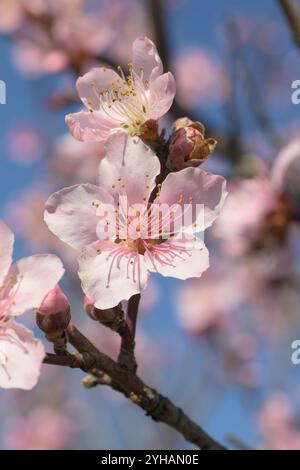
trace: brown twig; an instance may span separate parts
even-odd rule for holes
[[[300,48],[300,13],[297,5],[295,1],[293,0],[278,0],[278,3],[290,27],[295,45]]]
[[[45,357],[43,362],[46,364],[53,365],[75,368],[82,368],[86,365],[85,364],[83,357],[79,354],[80,355],[59,355],[51,353],[46,353]]]
[[[224,450],[225,448],[211,437],[199,426],[188,417],[181,409],[176,406],[166,397],[160,394],[155,390],[149,387],[134,373],[124,373],[123,367],[101,352],[73,325],[69,325],[68,330],[68,340],[73,347],[79,352],[79,355],[73,356],[56,356],[51,354],[47,354],[44,363],[80,368],[85,371],[91,371],[94,377],[98,374],[99,383],[103,383],[103,379],[106,385],[110,385],[127,397],[134,403],[145,411],[147,415],[151,416],[154,420],[163,422],[179,432],[188,441],[194,444],[199,448],[205,450]],[[112,380],[112,385],[108,382]]]
[[[120,352],[118,359],[119,364],[127,370],[131,372],[136,372],[137,366],[135,355],[135,338],[137,318],[139,305],[141,296],[140,294],[136,294],[129,299],[126,320],[126,328],[122,336]]]

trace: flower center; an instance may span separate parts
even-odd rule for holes
[[[120,65],[117,68],[120,76],[115,81],[111,81],[111,87],[107,88],[102,88],[96,91],[96,85],[94,82],[89,85],[94,88],[100,100],[100,109],[109,117],[120,122],[124,130],[131,135],[139,135],[141,132],[141,127],[149,118],[149,114],[148,85],[148,81],[143,78],[143,66],[140,67],[140,75],[135,71],[131,63],[127,65],[130,73],[126,76]],[[87,104],[91,107],[91,101]]]

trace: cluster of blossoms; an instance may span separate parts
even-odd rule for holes
[[[125,74],[120,67],[117,72],[100,67],[94,69],[77,80],[77,89],[87,110],[68,115],[66,121],[75,139],[91,143],[88,152],[95,153],[95,165],[99,164],[96,184],[88,183],[71,186],[54,193],[46,202],[45,221],[52,232],[77,252],[79,275],[84,293],[97,309],[109,309],[143,291],[152,272],[181,279],[199,277],[209,266],[208,251],[203,240],[203,233],[217,217],[226,197],[225,180],[220,176],[208,173],[197,167],[214,149],[216,142],[212,139],[205,139],[203,126],[183,118],[174,125],[174,134],[167,143],[164,139],[164,133],[159,134],[157,120],[169,111],[175,95],[175,82],[171,73],[163,73],[162,63],[155,46],[147,37],[134,40],[132,63],[128,64],[129,74]],[[0,386],[7,387],[32,388],[36,382],[45,353],[42,344],[24,327],[14,321],[14,317],[28,309],[37,308],[37,323],[51,342],[60,339],[70,320],[69,302],[57,285],[63,273],[62,263],[55,256],[44,255],[27,258],[10,268],[12,241],[12,234],[3,223],[1,229],[0,277],[4,280],[0,292]]]
[[[148,130],[157,129],[156,121],[169,110],[175,95],[175,82],[171,73],[163,73],[162,64],[154,44],[147,38],[139,38],[133,44],[133,54],[128,76],[120,69],[118,74],[112,70],[96,68],[77,80],[77,88],[83,102],[88,109],[67,116],[66,121],[74,138],[84,141],[101,142],[105,144],[104,156],[98,169],[98,185],[84,184],[66,188],[52,195],[46,203],[45,221],[52,232],[65,242],[78,251],[79,274],[85,294],[91,298],[97,308],[103,309],[112,307],[145,289],[150,272],[183,279],[200,276],[209,267],[208,252],[201,238],[196,236],[212,224],[223,204],[226,194],[224,179],[195,167],[194,154],[199,149],[203,153],[204,138],[197,125],[195,139],[189,134],[189,121],[178,145],[177,155],[182,148],[184,138],[189,139],[184,150],[190,147],[192,158],[188,165],[188,154],[184,156],[186,162],[182,171],[172,171],[160,182],[162,163],[151,147],[151,140],[159,139],[157,132],[153,134]],[[189,212],[188,221],[183,224],[177,222],[185,212]],[[176,156],[174,139],[169,144]],[[202,210],[191,210],[198,205]]]

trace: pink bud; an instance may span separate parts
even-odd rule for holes
[[[46,335],[49,339],[59,337],[62,335],[68,326],[71,318],[69,301],[58,285],[46,295],[36,313],[36,322],[39,327]]]
[[[41,304],[39,308],[39,313],[45,315],[50,315],[58,313],[66,310],[70,307],[69,302],[66,296],[57,284],[45,297]]]
[[[169,153],[167,163],[168,168],[173,171],[178,171],[184,168],[198,166],[206,160],[209,155],[213,152],[217,143],[215,139],[205,139],[204,135],[205,129],[203,125],[199,122],[194,122],[187,118],[180,118],[173,123],[173,133],[170,139],[169,146]]]

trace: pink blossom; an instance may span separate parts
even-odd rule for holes
[[[255,179],[246,179],[235,182],[231,185],[230,193],[223,210],[214,227],[214,235],[222,241],[223,247],[228,254],[235,255],[245,254],[257,242],[263,241],[265,245],[269,242],[283,242],[288,236],[293,216],[298,214],[299,184],[300,164],[300,140],[295,138],[280,151],[270,171],[258,161],[248,164],[248,169],[256,170],[259,174]]]
[[[59,411],[53,407],[47,406],[38,406],[26,416],[22,417],[18,417],[12,420],[8,429],[6,437],[6,443],[8,448],[15,450],[55,450],[64,449],[70,442],[76,432],[73,422],[68,415]]]
[[[54,48],[52,43],[43,30],[37,28],[32,34],[32,38],[22,38],[17,41],[12,52],[12,57],[15,64],[19,71],[23,74],[30,77],[38,77],[44,74],[53,74],[58,73],[65,69],[68,64],[68,57],[64,51]]]
[[[263,448],[271,450],[295,450],[300,449],[300,433],[297,428],[294,416],[295,416],[295,412],[294,407],[285,394],[281,392],[277,392],[270,396],[260,409],[257,416],[257,422],[258,428],[263,439]]]
[[[265,178],[251,179],[241,180],[231,185],[229,195],[222,211],[214,227],[214,235],[222,240],[223,247],[228,254],[235,255],[239,255],[246,252],[248,248],[254,240],[265,216],[276,207],[277,195],[274,190],[270,181]]]
[[[0,386],[4,388],[17,388],[30,389],[36,384],[39,373],[40,366],[44,356],[44,349],[41,343],[34,338],[31,332],[24,327],[10,320],[9,317],[15,317],[30,309],[39,306],[48,291],[53,288],[62,276],[64,271],[61,262],[56,256],[48,255],[41,255],[24,258],[11,265],[12,258],[13,236],[11,232],[4,222],[0,221],[0,267]]]
[[[175,74],[178,91],[177,92],[179,101],[184,105],[190,107],[195,107],[199,103],[215,102],[216,100],[223,101],[227,97],[229,89],[229,80],[221,66],[220,61],[211,52],[198,48],[192,48],[183,51],[176,57],[175,66]]]
[[[11,33],[18,29],[22,22],[23,18],[23,7],[21,1],[11,0],[2,0],[0,3],[0,32],[6,34]]]
[[[134,40],[132,48],[133,60],[129,67],[129,75],[125,76],[123,70],[118,66],[118,73],[113,70],[102,67],[93,69],[82,77],[77,80],[77,88],[79,95],[87,110],[67,115],[66,120],[72,134],[76,139],[84,141],[105,141],[112,132],[121,129],[132,135],[141,135],[143,123],[151,119],[156,120],[166,114],[172,104],[175,93],[175,83],[171,72],[163,73],[163,66],[155,46],[151,40],[145,37]]]
[[[194,279],[189,281],[182,286],[177,297],[176,305],[179,321],[183,328],[192,333],[202,333],[215,327],[221,328],[227,325],[229,321],[228,314],[241,303],[244,295],[243,291],[237,287],[238,276],[235,271],[225,270],[218,271],[212,268],[204,274],[202,280]],[[223,301],[226,296],[226,302]]]
[[[43,148],[42,136],[37,130],[31,127],[27,126],[21,126],[10,130],[8,135],[8,139],[7,143],[10,156],[13,161],[17,163],[28,165],[36,162],[41,156]]]
[[[81,12],[78,14],[68,15],[64,15],[58,18],[53,28],[53,34],[58,44],[61,44],[62,48],[70,54],[76,54],[85,53],[91,55],[96,55],[107,48],[113,39],[114,33],[112,26],[106,18],[104,11],[100,16],[92,14],[83,14]]]
[[[63,241],[80,251],[79,262],[79,274],[85,294],[93,299],[95,306],[101,309],[112,307],[142,291],[146,285],[150,272],[158,272],[163,275],[184,279],[191,277],[199,277],[208,266],[208,252],[202,240],[196,237],[195,233],[202,232],[213,223],[219,212],[226,196],[225,183],[223,178],[206,172],[198,168],[187,168],[179,172],[169,174],[161,186],[157,187],[154,204],[167,206],[167,210],[162,220],[151,215],[147,206],[150,196],[155,187],[155,180],[160,171],[160,163],[154,152],[140,140],[119,132],[110,137],[106,146],[106,155],[99,167],[99,187],[89,184],[74,186],[62,190],[52,195],[46,203],[45,220],[51,230]],[[201,204],[201,214],[194,214],[185,227],[175,231],[176,216],[187,208],[191,208],[193,204]],[[109,207],[109,214],[102,212],[102,204]],[[115,217],[118,219],[117,232],[113,229]],[[151,233],[149,238],[149,216],[151,221]],[[175,222],[171,228],[166,229],[171,221]],[[127,207],[119,202],[125,198]],[[138,214],[137,206],[142,208]],[[106,219],[110,215],[111,223]]]
[[[34,338],[32,332],[22,325],[13,321],[0,321],[0,387],[7,389],[14,388],[29,390],[35,386],[39,377],[41,364],[45,355],[45,351],[41,342]]]

